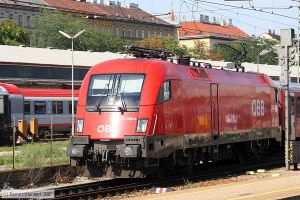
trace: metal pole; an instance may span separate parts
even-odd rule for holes
[[[13,170],[15,170],[15,141],[16,127],[16,120],[14,116],[13,118],[13,125],[14,123],[13,132]]]
[[[299,69],[300,65],[299,67],[300,62],[299,58],[300,54],[299,50],[300,44],[300,1],[298,0],[298,35],[297,40],[298,38],[297,44],[297,48],[296,53],[297,51],[297,56],[298,56],[296,60],[297,60],[297,83],[299,83]]]
[[[290,98],[289,85],[290,79],[289,72],[290,70],[289,61],[288,46],[285,46],[284,49],[284,59],[285,75],[285,79],[284,83],[285,87],[285,149],[286,154],[285,158],[286,168],[288,170],[290,170],[290,129],[291,131],[290,122],[291,117],[290,112]]]
[[[53,116],[51,116],[51,120],[50,131],[51,136],[50,151],[51,158],[50,162],[51,166],[53,165]]]
[[[72,36],[71,40],[72,38],[72,121],[71,119],[72,125],[72,130],[71,135],[74,136],[74,55],[73,57],[74,51],[74,39]]]
[[[259,73],[259,65],[260,59],[260,55],[258,53],[257,60],[257,73]]]

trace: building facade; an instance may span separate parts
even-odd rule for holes
[[[32,18],[37,17],[41,15],[40,9],[43,8],[48,8],[48,5],[42,0],[28,0],[18,1],[8,0],[10,1],[4,0],[0,0],[0,20],[6,19],[10,19],[15,21],[19,25],[29,30],[31,30],[34,28],[30,21],[31,21]]]
[[[170,36],[177,40],[178,38],[178,26],[169,23],[142,10],[138,8],[138,4],[130,4],[129,7],[122,7],[118,2],[110,1],[109,5],[91,3],[72,0],[30,0],[14,1],[0,0],[0,19],[14,19],[19,25],[31,30],[34,28],[30,22],[33,17],[37,17],[42,15],[41,9],[46,9],[57,10],[68,13],[73,13],[87,19],[88,21],[89,27],[99,32],[108,33],[121,38],[132,40],[138,40],[158,35],[165,36]]]

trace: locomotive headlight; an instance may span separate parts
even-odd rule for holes
[[[136,132],[141,133],[145,133],[147,129],[148,123],[148,119],[138,119]]]
[[[82,133],[83,131],[84,120],[82,119],[78,119],[77,122],[77,131],[78,133]]]

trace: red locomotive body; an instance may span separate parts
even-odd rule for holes
[[[254,148],[257,153],[262,146],[261,143],[281,140],[281,133],[278,114],[277,90],[270,79],[266,76],[253,73],[246,73],[177,65],[165,61],[137,59],[127,59],[123,60],[114,60],[98,64],[90,70],[83,81],[79,96],[77,119],[77,131],[68,149],[68,154],[71,158],[72,164],[81,165],[88,161],[88,166],[98,166],[97,170],[105,175],[116,176],[142,177],[160,167],[169,168],[176,166],[191,166],[197,163],[233,157],[249,147]]]

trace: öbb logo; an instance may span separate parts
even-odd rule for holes
[[[97,132],[100,133],[110,133],[111,131],[111,126],[109,125],[99,125],[97,128]]]
[[[253,116],[264,116],[265,109],[264,108],[264,101],[262,100],[253,100],[252,103],[252,112]]]

